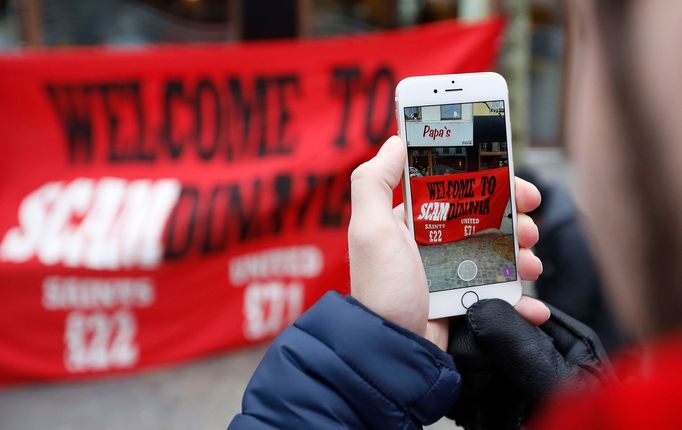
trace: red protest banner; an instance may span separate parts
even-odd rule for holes
[[[346,231],[349,215],[349,174],[356,165],[372,156],[380,143],[395,130],[394,87],[406,75],[483,71],[492,66],[504,24],[498,19],[475,25],[447,22],[401,31],[309,41],[285,41],[244,45],[164,46],[126,51],[101,49],[37,51],[0,56],[0,271],[0,383],[57,378],[80,378],[180,361],[273,337],[331,287],[342,290],[347,286]]]
[[[490,228],[499,229],[510,197],[509,176],[508,166],[483,171],[410,178],[414,227],[417,244],[428,245],[453,242]]]

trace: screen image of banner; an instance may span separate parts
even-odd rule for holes
[[[450,174],[427,177],[411,177],[412,203],[415,237],[418,244],[425,245],[454,242],[487,229],[499,229],[510,198],[509,177],[508,166],[484,171],[458,174]]]
[[[424,266],[431,292],[506,282],[516,280],[516,260],[512,211],[510,174],[506,116],[504,101],[483,102],[406,107],[404,114],[410,180],[411,214],[414,234]]]
[[[348,292],[347,229],[350,216],[350,174],[356,166],[372,157],[385,139],[396,131],[394,96],[395,86],[404,76],[488,70],[493,66],[502,35],[503,20],[495,19],[473,25],[449,21],[404,30],[316,40],[279,41],[237,44],[135,47],[131,50],[98,48],[25,51],[0,55],[0,374],[0,385],[35,380],[88,378],[105,374],[122,373],[191,359],[273,338],[330,288]]]

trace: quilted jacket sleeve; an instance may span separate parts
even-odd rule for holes
[[[425,339],[383,319],[370,311],[354,299],[330,291],[273,342],[254,374],[243,397],[242,413],[235,416],[228,430],[249,429],[337,429],[341,428],[364,429],[415,429],[434,422],[444,415],[453,404],[459,391],[461,380],[450,356]]]

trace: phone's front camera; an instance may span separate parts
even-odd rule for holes
[[[439,90],[435,89],[433,90],[434,94],[438,93],[438,91]]]

